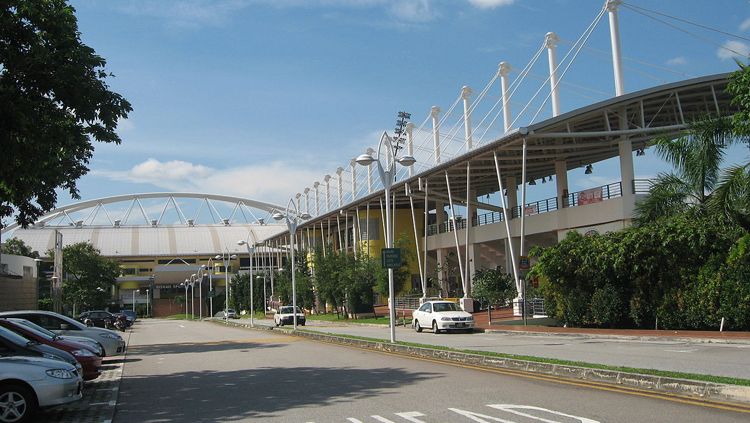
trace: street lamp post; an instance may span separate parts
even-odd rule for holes
[[[230,255],[228,248],[227,247],[223,253],[215,255],[214,259],[218,260],[222,260],[224,265],[225,277],[225,308],[224,313],[225,321],[229,322],[228,321],[228,312],[229,290],[229,281],[228,270],[229,260],[236,259],[236,255]]]
[[[147,301],[146,308],[146,312],[147,318],[150,314],[149,313],[150,303],[149,290],[147,287],[146,292]]]
[[[187,319],[188,313],[188,298],[187,294],[188,290],[188,279],[187,279],[182,283],[179,285],[184,286],[185,290],[185,319]]]
[[[250,323],[253,328],[254,326],[254,296],[253,273],[253,257],[255,246],[251,246],[249,242],[245,240],[241,240],[236,243],[240,246],[245,245],[247,249],[250,261],[250,271],[249,275],[250,279]],[[250,234],[247,238],[249,239]]]
[[[214,258],[213,257],[208,259],[207,265],[203,265],[208,273],[209,281],[209,288],[210,316],[212,318],[214,317],[213,308],[213,296],[214,296],[212,284],[212,275],[214,272],[213,265],[212,267]]]
[[[407,155],[397,158],[398,148],[394,148],[393,140],[388,134],[384,132],[380,140],[377,158],[369,154],[362,154],[355,159],[357,163],[364,166],[368,166],[373,163],[377,163],[378,172],[385,190],[386,238],[386,248],[393,248],[393,231],[391,214],[392,212],[390,203],[391,195],[391,188],[396,175],[396,162],[407,167],[411,166],[417,161],[411,156]],[[390,333],[390,342],[395,344],[395,318],[394,268],[388,268],[389,305]],[[385,158],[385,169],[380,158],[383,145],[387,150],[387,154]]]
[[[190,277],[191,297],[191,319],[194,319],[194,286],[197,280],[197,275],[193,273]]]
[[[273,218],[278,221],[285,219],[290,234],[291,262],[292,284],[293,325],[293,330],[296,330],[297,326],[296,286],[295,267],[295,256],[296,234],[297,227],[300,219],[305,220],[309,219],[311,216],[307,212],[300,214],[297,206],[293,199],[290,199],[287,205],[285,213],[282,213],[278,211],[273,214]],[[290,205],[294,207],[294,213],[290,215]]]
[[[135,294],[136,290],[134,289],[133,288],[132,295],[132,311],[135,313]]]

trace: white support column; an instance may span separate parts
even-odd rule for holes
[[[499,63],[498,68],[498,73],[500,77],[502,101],[503,115],[503,123],[504,133],[506,133],[510,130],[511,118],[508,87],[508,75],[512,68],[507,62],[504,61]]]
[[[435,164],[440,164],[440,136],[439,131],[440,127],[439,118],[440,108],[437,106],[432,106],[431,110],[432,124],[433,129],[434,151],[434,158]]]
[[[301,207],[301,198],[302,194],[301,193],[297,193],[295,196],[296,202],[297,210],[303,210]]]
[[[407,154],[413,158],[413,132],[415,125],[411,122],[406,123],[406,142]],[[409,177],[413,176],[414,172],[414,167],[409,165],[408,169],[408,173]]]
[[[337,182],[338,203],[338,207],[341,207],[343,202],[343,183],[342,174],[344,170],[342,167],[338,167],[336,171],[337,177],[338,177]]]
[[[331,210],[330,197],[330,183],[331,175],[328,174],[324,176],[325,188],[325,199],[326,207],[325,211],[328,212]]]
[[[310,188],[308,187],[304,189],[305,201],[305,209],[306,213],[310,214],[309,200],[309,196]]]
[[[439,271],[437,272],[438,284],[444,296],[447,296],[448,292],[447,279],[447,252],[445,248],[438,248],[436,252],[437,254],[437,262]],[[437,233],[440,234],[440,229],[445,222],[445,216],[444,211],[445,204],[437,199],[435,203]]]
[[[468,289],[465,277],[464,265],[460,248],[458,237],[458,229],[456,223],[455,207],[453,202],[449,175],[447,170],[443,173],[445,174],[446,186],[449,202],[450,218],[453,224],[452,232],[453,232],[457,258],[459,266],[459,273],[464,293],[466,293]]]
[[[373,191],[372,180],[372,176],[374,163],[371,163],[367,168],[367,178],[368,190],[368,194],[371,194]],[[366,151],[367,154],[372,156],[375,152],[375,150],[369,147]]]
[[[353,202],[356,197],[357,186],[356,173],[356,168],[357,164],[355,160],[353,158],[350,162],[351,174],[351,202],[352,200]]]
[[[567,200],[568,192],[567,165],[566,160],[554,161],[555,171],[556,189],[558,205],[558,209],[569,206],[569,204],[566,204]]]
[[[621,52],[621,48],[619,32],[618,9],[619,5],[623,2],[620,0],[607,0],[606,5],[609,17],[609,21],[611,41],[611,46],[613,62],[613,67],[616,96],[624,95],[624,87],[622,75]]]
[[[557,73],[556,48],[559,38],[554,32],[548,32],[545,36],[545,47],[547,48],[548,56],[550,80],[552,111],[552,116],[555,117],[560,114],[558,82]]]
[[[466,151],[471,150],[473,146],[472,131],[471,123],[470,104],[470,97],[472,93],[471,88],[467,86],[463,86],[461,91],[461,95],[463,103],[464,113],[464,125],[465,133]]]
[[[317,180],[313,185],[315,193],[315,210],[316,216],[320,216],[319,192],[319,188],[320,184]]]

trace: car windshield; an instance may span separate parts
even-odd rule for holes
[[[230,313],[235,313],[235,310],[233,309],[227,309],[227,312]]]
[[[433,310],[436,312],[455,311],[459,311],[457,304],[450,302],[446,302],[444,303],[434,303],[433,306]]]
[[[25,319],[15,318],[11,318],[10,321],[17,323],[41,333],[45,335],[45,337],[50,337],[54,340],[57,336],[57,335],[50,331],[36,324]]]
[[[30,344],[31,342],[30,340],[4,327],[0,327],[0,336],[10,342],[18,346],[24,347]]]
[[[131,310],[123,310],[121,313],[127,316],[131,317],[135,317],[136,315],[136,313]]]
[[[280,312],[282,314],[293,314],[293,307],[291,306],[284,306],[286,307],[281,307]],[[298,306],[297,311],[297,313],[301,313],[301,312]]]
[[[30,333],[39,337],[45,339],[49,341],[53,341],[55,339],[55,335],[52,333],[48,331],[44,330],[40,331],[32,327],[26,326],[22,326],[20,323],[13,321],[13,323],[17,324]],[[20,335],[24,336],[23,334]],[[11,330],[13,330],[12,327]]]

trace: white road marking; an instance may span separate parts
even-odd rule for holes
[[[416,411],[410,411],[412,412],[394,413],[398,416],[410,422],[415,423],[427,423],[422,420],[417,419],[416,417],[422,417],[426,415]]]
[[[354,418],[347,418],[348,421],[352,423],[364,423],[359,420]]]
[[[447,409],[468,418],[476,422],[481,423],[490,423],[490,421],[494,421],[504,423],[518,423],[516,422],[502,419],[469,411],[453,408],[449,408]]]
[[[698,351],[697,349],[678,350],[665,349],[664,351],[667,352],[686,353],[690,353]]]
[[[184,328],[186,327],[183,325],[179,325],[179,327]]]
[[[518,411],[516,409],[541,411],[547,413],[562,416],[573,419],[577,419],[582,423],[598,423],[600,422],[590,419],[571,415],[560,412],[542,408],[540,407],[524,405],[502,404],[488,404],[489,407],[526,417],[537,420],[549,423],[561,423],[556,420],[549,420],[529,414]]]
[[[372,415],[371,417],[380,422],[385,423],[396,423],[394,422],[378,415]]]

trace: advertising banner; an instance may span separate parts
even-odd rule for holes
[[[581,191],[578,196],[578,205],[585,205],[590,204],[597,203],[602,201],[602,188],[593,188],[585,191]]]

